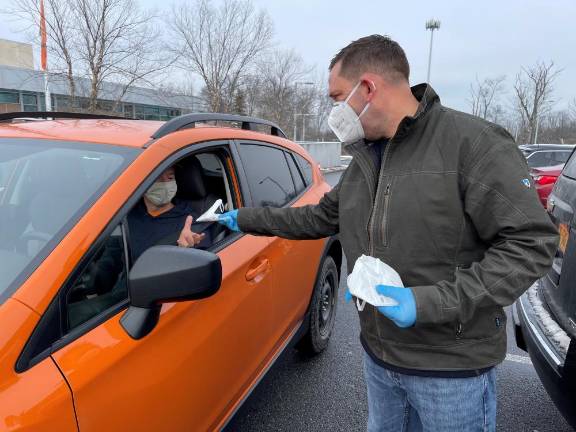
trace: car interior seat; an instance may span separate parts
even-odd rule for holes
[[[176,180],[178,187],[176,197],[190,202],[196,214],[200,215],[207,211],[218,198],[224,198],[210,192],[207,187],[203,172],[202,165],[196,156],[190,156],[177,165],[176,170]],[[226,230],[224,226],[217,223],[200,223],[194,225],[192,230],[196,232],[205,232],[207,237],[207,242],[209,246],[219,241],[224,238],[226,234]]]

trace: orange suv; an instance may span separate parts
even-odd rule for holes
[[[208,234],[202,248],[176,247],[177,233],[134,255],[130,214],[156,179],[170,167],[176,167],[177,198],[204,212],[219,198],[225,211],[244,206],[299,206],[316,203],[329,188],[314,162],[301,147],[288,140],[277,126],[264,120],[220,114],[188,114],[164,123],[65,113],[16,113],[0,115],[0,430],[84,431],[145,430],[155,431],[221,430],[284,349],[293,345],[314,355],[326,347],[333,327],[342,254],[338,238],[310,241],[295,241],[233,233],[217,223],[194,223],[191,230]],[[237,127],[222,127],[231,122]]]

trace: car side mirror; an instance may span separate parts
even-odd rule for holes
[[[221,262],[217,254],[192,248],[184,248],[172,246],[155,246],[146,250],[136,261],[129,274],[130,306],[120,320],[121,325],[132,338],[140,339],[151,332],[158,322],[162,303],[196,300],[211,296],[217,292],[220,287],[222,276]]]

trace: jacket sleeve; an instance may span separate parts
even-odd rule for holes
[[[317,205],[310,205],[299,207],[275,208],[271,207],[253,208],[240,208],[238,214],[238,225],[242,232],[259,235],[277,236],[289,239],[301,240],[322,238],[337,234],[339,230],[339,194],[341,181],[335,187],[324,195]]]
[[[417,325],[423,325],[458,321],[464,323],[471,319],[477,308],[510,305],[528,288],[548,271],[556,250],[558,239],[557,230],[539,201],[524,158],[507,132],[500,128],[493,127],[483,138],[497,141],[486,146],[486,150],[462,175],[464,209],[482,241],[489,245],[481,261],[472,263],[469,268],[456,270],[454,281],[441,281],[431,286],[413,287],[417,308]]]

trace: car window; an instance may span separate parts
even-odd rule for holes
[[[108,236],[84,269],[82,273],[73,283],[66,296],[65,309],[65,315],[67,322],[67,330],[70,330],[82,324],[111,307],[128,298],[127,277],[128,271],[121,224],[113,230],[110,236]]]
[[[557,165],[565,163],[572,151],[557,150],[559,151],[537,151],[528,156],[527,161],[529,166],[533,168],[538,167],[544,167]]]
[[[205,172],[221,172],[222,170],[221,165],[216,155],[212,153],[203,153],[196,156],[200,162]]]
[[[311,184],[312,182],[312,166],[306,159],[299,155],[295,155],[297,161],[301,169],[305,182],[307,186]]]
[[[240,144],[240,151],[241,156],[253,200],[253,205],[257,207],[263,206],[282,207],[292,200],[296,196],[296,192],[286,159],[283,151],[269,146],[248,144]]]
[[[570,156],[571,152],[569,151],[556,151],[558,152],[554,152],[553,159],[555,160],[556,164],[561,164],[566,162]]]
[[[573,179],[576,179],[576,150],[569,159],[566,164],[563,170],[562,174]]]
[[[550,166],[551,157],[550,152],[536,151],[531,154],[527,159],[528,165],[531,167],[541,167]]]
[[[139,152],[125,147],[44,140],[0,139],[0,302],[8,296],[34,268],[31,263],[46,256],[60,238],[71,228],[72,222],[83,214],[134,157]]]
[[[293,154],[286,152],[286,156],[288,163],[294,182],[296,193],[299,194],[306,189],[306,184],[305,184],[299,169],[296,164]]]

